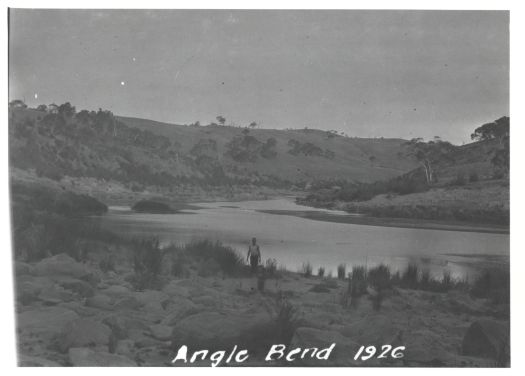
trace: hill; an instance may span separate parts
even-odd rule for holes
[[[508,118],[504,117],[476,129],[473,138],[480,140],[460,147],[439,140],[426,143],[418,139],[411,140],[408,145],[420,163],[420,167],[402,175],[387,180],[368,183],[358,183],[341,180],[337,181],[319,181],[313,184],[308,194],[297,201],[303,204],[319,207],[334,208],[351,212],[362,213],[372,217],[405,218],[432,220],[461,221],[508,226],[509,220],[508,139]],[[488,124],[495,124],[499,122],[506,122],[506,130],[500,137],[490,134],[480,138],[476,133]]]
[[[67,102],[53,110],[45,109],[9,108],[10,162],[13,171],[23,174],[32,173],[38,178],[46,178],[58,181],[65,179],[93,179],[100,182],[115,182],[125,189],[135,192],[151,191],[165,193],[196,187],[207,189],[211,187],[244,187],[248,190],[254,187],[267,187],[273,189],[300,189],[317,179],[333,179],[343,177],[347,180],[368,182],[390,178],[404,173],[416,167],[416,161],[406,153],[405,139],[367,139],[349,138],[330,132],[306,129],[299,130],[250,129],[216,125],[201,126],[168,124],[149,120],[114,116],[110,111],[78,111]]]

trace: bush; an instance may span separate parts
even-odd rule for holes
[[[412,263],[408,265],[406,269],[403,273],[401,279],[402,286],[411,288],[415,288],[418,286],[419,278],[419,269],[417,265]]]
[[[388,266],[383,264],[381,264],[373,268],[368,271],[367,278],[368,282],[378,291],[382,291],[391,287],[391,275],[390,270]]]
[[[310,263],[311,262],[307,262],[302,264],[301,273],[302,273],[304,277],[308,278],[312,276],[313,267],[312,266]]]
[[[353,266],[351,274],[349,276],[348,288],[345,294],[344,303],[343,305],[346,306],[349,304],[354,307],[357,306],[358,299],[367,292],[367,274],[365,266]]]
[[[168,214],[175,213],[175,210],[171,208],[168,204],[151,200],[142,200],[133,205],[132,210],[140,213],[161,214]]]
[[[159,246],[159,240],[156,238],[145,238],[147,239],[136,240],[132,242],[133,250],[133,259],[134,275],[133,284],[136,289],[141,290],[148,288],[159,288],[160,281],[159,278],[162,266],[163,253]]]
[[[317,275],[320,277],[324,277],[325,272],[325,268],[323,267],[319,267],[318,270]]]
[[[245,265],[244,260],[233,248],[226,246],[219,242],[213,242],[209,240],[203,240],[201,241],[195,241],[185,245],[184,250],[189,257],[195,258],[201,262],[207,263],[208,270],[214,270],[217,268],[209,268],[214,265],[211,261],[212,259],[218,267],[217,271],[221,271],[230,276],[235,276],[243,274],[245,270]]]
[[[509,304],[510,300],[510,275],[508,269],[486,269],[476,277],[472,285],[470,292],[471,295],[477,298],[489,298],[493,304]]]
[[[337,268],[337,271],[338,279],[344,280],[346,277],[346,264],[339,264]]]

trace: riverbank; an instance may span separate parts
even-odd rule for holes
[[[486,233],[509,234],[510,230],[508,226],[488,225],[476,223],[467,223],[456,221],[446,221],[404,218],[396,218],[374,217],[361,214],[348,213],[350,215],[336,215],[324,212],[316,211],[301,211],[279,210],[258,210],[261,212],[279,215],[290,215],[313,220],[331,222],[372,226],[391,227],[423,229],[430,229],[448,231],[475,232]]]
[[[475,298],[464,285],[443,292],[435,292],[405,287],[393,287],[382,292],[379,310],[375,305],[376,295],[372,290],[348,305],[348,280],[326,277],[316,277],[282,270],[264,280],[247,276],[229,276],[223,272],[207,265],[205,274],[191,267],[178,276],[163,268],[161,282],[157,287],[137,289],[136,276],[129,254],[111,249],[116,258],[115,267],[104,271],[94,255],[81,264],[63,253],[32,263],[15,262],[17,327],[20,365],[29,366],[174,366],[171,362],[180,346],[186,345],[193,350],[229,350],[235,345],[249,349],[250,357],[243,366],[276,366],[299,365],[326,366],[406,366],[489,367],[502,365],[498,354],[499,348],[491,344],[495,335],[505,337],[509,323],[508,302],[496,302],[489,298]],[[330,360],[306,359],[300,362],[273,361],[265,363],[263,355],[270,346],[287,341],[289,348],[324,347],[337,343]],[[403,358],[354,360],[354,356],[361,345],[405,346]],[[473,350],[470,337],[489,332],[488,349]],[[209,366],[210,360],[201,360],[194,365]]]

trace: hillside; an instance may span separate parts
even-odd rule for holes
[[[319,207],[331,208],[364,214],[371,217],[396,218],[408,218],[416,220],[442,220],[508,226],[510,206],[509,199],[508,160],[508,129],[501,137],[487,136],[476,142],[460,146],[454,146],[441,141],[425,143],[419,140],[411,141],[413,150],[419,157],[420,167],[402,175],[387,180],[370,183],[356,183],[344,181],[320,181],[313,184],[307,195],[298,199],[301,204]],[[490,124],[495,124],[505,118],[508,126],[508,118],[504,117]],[[482,129],[485,125],[475,130]]]
[[[92,179],[105,184],[113,182],[130,191],[171,193],[190,188],[234,187],[267,187],[273,189],[300,189],[316,179],[328,179],[343,178],[347,180],[368,182],[386,179],[405,173],[416,166],[415,160],[407,155],[403,139],[366,139],[350,138],[319,130],[290,130],[252,129],[213,125],[204,126],[168,124],[147,120],[114,116],[110,111],[77,111],[67,102],[53,111],[22,108],[9,108],[10,159],[12,170],[22,177],[29,174],[58,181],[65,179]]]

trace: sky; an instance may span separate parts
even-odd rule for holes
[[[478,126],[509,114],[509,14],[505,11],[334,11],[150,10],[33,10],[11,9],[9,37],[9,99],[23,99],[30,105],[71,102],[78,109],[107,109],[118,115],[138,117],[180,124],[199,122],[209,124],[220,114],[231,124],[243,126],[255,121],[263,128],[314,128],[343,131],[349,136],[366,137],[432,138],[437,136],[457,144],[470,141],[470,134]]]

